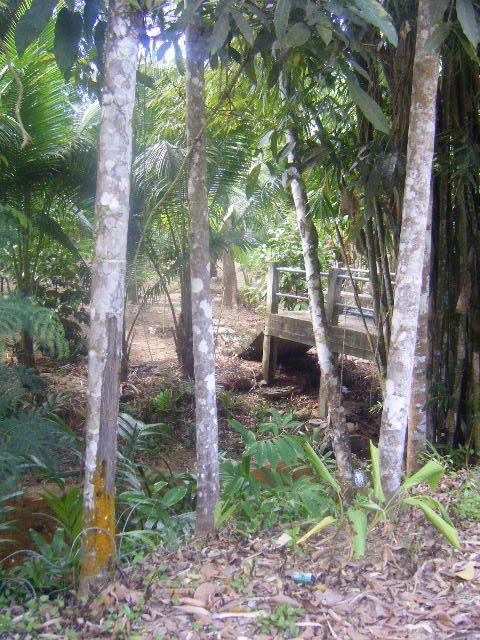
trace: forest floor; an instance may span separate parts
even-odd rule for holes
[[[390,521],[370,532],[365,558],[354,561],[350,528],[329,528],[300,548],[285,545],[284,526],[257,535],[241,536],[227,525],[208,540],[192,540],[174,553],[159,551],[120,570],[115,584],[101,592],[93,603],[77,604],[70,595],[59,600],[41,600],[30,606],[14,605],[0,613],[0,639],[35,638],[129,638],[195,640],[214,638],[245,640],[308,638],[351,640],[387,639],[392,640],[455,639],[480,640],[480,525],[454,506],[462,501],[473,472],[463,471],[445,477],[435,495],[447,508],[452,505],[460,539],[460,550],[452,549],[416,509],[402,510],[397,522]],[[309,433],[324,427],[317,414],[318,371],[312,354],[297,361],[281,363],[274,387],[261,386],[261,363],[239,359],[236,354],[257,331],[263,317],[250,309],[227,310],[222,307],[219,287],[214,298],[217,378],[225,398],[219,405],[219,448],[233,458],[241,454],[242,442],[226,421],[233,417],[248,427],[254,427],[266,417],[270,405],[285,413],[291,411]],[[140,314],[131,351],[129,380],[122,387],[121,410],[147,422],[161,421],[152,401],[163,389],[179,389],[180,374],[171,333],[171,316],[163,301],[147,306]],[[345,358],[341,367],[349,432],[360,463],[367,453],[369,440],[378,438],[379,418],[375,408],[380,398],[375,376],[369,363]],[[70,394],[66,420],[77,432],[83,432],[87,366],[85,360],[56,367],[46,360],[40,363],[40,373],[50,381],[50,392]],[[174,471],[194,471],[194,415],[187,394],[173,426],[174,432],[162,454]],[[312,584],[297,584],[292,577],[295,572],[313,575]],[[144,462],[161,467],[163,462],[152,456]]]
[[[191,542],[174,553],[157,552],[120,571],[117,582],[102,591],[93,602],[79,604],[71,597],[51,601],[47,599],[31,607],[13,606],[0,614],[0,639],[5,640],[32,638],[53,640],[68,638],[88,639],[102,638],[158,640],[202,640],[208,638],[230,640],[282,640],[294,637],[347,640],[451,640],[455,639],[476,640],[480,639],[480,528],[477,522],[458,520],[460,550],[455,550],[417,513],[404,511],[396,525],[388,523],[370,533],[366,557],[352,561],[351,539],[347,529],[327,529],[300,552],[281,546],[282,529],[278,528],[259,536],[241,537],[226,527],[209,539]],[[445,477],[436,495],[446,506],[467,480],[467,471],[452,478]],[[291,577],[297,572],[315,575],[314,585],[298,585]],[[8,631],[1,632],[2,619]]]
[[[272,387],[262,386],[261,362],[239,358],[237,354],[243,351],[263,328],[263,315],[242,305],[237,309],[226,309],[222,303],[222,289],[220,284],[213,285],[214,330],[216,350],[216,372],[219,389],[227,394],[219,404],[219,427],[220,449],[229,453],[235,452],[240,437],[228,427],[227,418],[233,417],[249,428],[261,421],[267,408],[273,406],[282,412],[292,410],[296,418],[306,423],[306,430],[324,426],[318,418],[317,406],[319,375],[314,348],[304,356],[279,362],[275,383]],[[155,413],[152,401],[162,390],[177,388],[182,375],[177,359],[172,332],[172,316],[164,299],[143,308],[138,317],[133,334],[128,381],[122,385],[121,410],[147,422],[161,421],[161,415]],[[360,454],[367,453],[369,440],[378,440],[379,414],[375,407],[381,397],[376,376],[370,363],[347,357],[341,363],[341,378],[348,424],[353,451]],[[61,366],[46,359],[40,363],[40,374],[50,382],[50,391],[67,394],[69,401],[65,418],[69,426],[83,434],[87,376],[86,359]],[[175,471],[194,471],[193,413],[184,404],[182,419],[175,423],[175,443],[168,443],[169,466]],[[129,305],[126,316],[130,321],[137,313],[137,306]],[[171,297],[178,314],[180,303],[179,294],[173,291]]]

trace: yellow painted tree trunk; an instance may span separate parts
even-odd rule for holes
[[[90,318],[86,447],[84,489],[83,536],[79,596],[86,595],[113,577],[115,568],[115,478],[116,442],[125,286],[126,250],[129,212],[130,179],[132,159],[132,119],[135,96],[137,61],[141,15],[133,9],[128,0],[111,0],[109,8],[101,118],[99,137],[95,215],[95,250],[94,248]]]

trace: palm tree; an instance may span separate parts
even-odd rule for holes
[[[134,166],[137,199],[142,202],[144,209],[141,224],[145,229],[145,254],[158,273],[163,287],[174,278],[179,280],[181,289],[181,313],[179,318],[174,317],[176,349],[180,362],[188,375],[193,376],[193,363],[191,351],[191,318],[188,233],[187,188],[185,165],[186,143],[184,132],[177,125],[184,120],[184,96],[177,87],[179,80],[178,73],[170,68],[165,68],[154,91],[146,106],[147,114],[142,114],[148,123],[154,123],[153,131],[147,134],[149,141],[144,143],[145,149],[137,155]],[[207,129],[207,156],[208,190],[212,263],[220,258],[232,244],[245,248],[248,244],[244,233],[224,229],[224,221],[235,186],[243,182],[251,165],[257,136],[254,130],[244,121],[236,120],[234,125],[225,122],[224,117],[213,121]]]
[[[83,205],[88,205],[93,192],[92,170],[95,152],[95,131],[98,118],[98,107],[94,105],[75,105],[71,91],[66,87],[62,76],[49,52],[53,45],[54,24],[52,19],[39,38],[29,46],[21,56],[17,54],[14,38],[15,24],[11,25],[0,50],[0,65],[4,70],[0,80],[0,196],[0,223],[6,239],[0,260],[14,281],[17,292],[24,297],[35,296],[41,276],[42,259],[51,250],[52,242],[68,251],[81,270],[84,265],[73,236],[77,232],[80,219],[74,214]],[[31,337],[26,332],[23,336],[22,358],[27,366],[33,366],[33,345]],[[22,136],[21,127],[26,131]]]

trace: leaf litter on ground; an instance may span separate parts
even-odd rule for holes
[[[71,602],[59,611],[61,631],[39,613],[37,622],[38,638],[124,638],[198,640],[205,638],[244,639],[309,638],[351,640],[392,640],[457,639],[480,640],[480,528],[477,522],[458,522],[461,545],[459,550],[453,549],[417,512],[402,513],[396,526],[379,527],[371,533],[365,558],[353,561],[349,531],[344,529],[332,536],[330,531],[313,538],[297,553],[288,546],[278,547],[275,542],[283,531],[279,528],[251,538],[241,537],[227,527],[205,541],[193,541],[171,554],[160,550],[123,571],[120,580],[102,591],[93,602],[77,605]],[[292,578],[293,573],[315,574],[314,584],[296,584]],[[14,631],[6,636],[0,632],[1,639],[28,637]],[[11,614],[21,618],[22,607],[11,607]],[[79,635],[66,636],[66,630]],[[440,487],[447,495],[449,487]]]

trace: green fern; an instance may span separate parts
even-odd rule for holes
[[[34,466],[49,472],[56,469],[69,458],[79,455],[79,440],[68,428],[57,414],[65,400],[62,396],[49,396],[45,399],[46,382],[31,369],[26,369],[22,364],[18,367],[12,366],[0,365],[0,479],[9,479],[14,483],[14,479],[30,467]]]
[[[31,335],[43,349],[58,357],[64,357],[68,355],[68,344],[65,338],[63,327],[58,317],[53,311],[42,306],[28,298],[23,298],[16,296],[0,297],[0,356],[5,343],[15,343],[20,332],[24,331]]]

